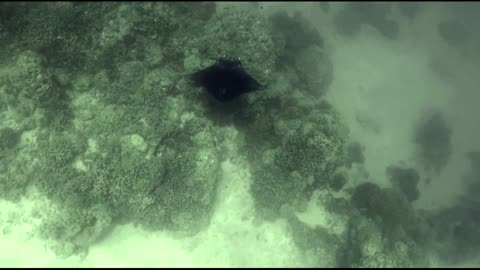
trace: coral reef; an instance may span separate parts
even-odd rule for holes
[[[389,166],[386,171],[390,178],[390,180],[395,187],[402,191],[410,202],[417,200],[419,196],[418,184],[420,180],[420,176],[416,170],[412,168],[404,168],[397,166]]]
[[[270,16],[270,20],[274,31],[274,36],[279,42],[278,46],[282,48],[279,54],[278,60],[276,63],[279,69],[287,71],[296,77],[294,84],[301,85],[301,89],[312,96],[319,97],[326,93],[330,84],[333,79],[333,66],[327,53],[324,48],[324,40],[314,25],[304,18],[300,12],[295,13],[293,16],[289,16],[286,11],[278,11]]]
[[[364,155],[365,147],[358,142],[352,142],[348,144],[347,148],[346,167],[351,168],[353,164],[357,163],[360,164],[364,163],[365,159]]]
[[[472,169],[466,174],[464,179],[467,185],[467,192],[452,206],[440,209],[432,213],[428,213],[428,218],[430,222],[436,245],[435,248],[441,261],[449,265],[453,265],[476,259],[477,255],[477,251],[480,247],[480,201],[477,194],[480,190],[480,152],[476,151],[472,151],[467,154]]]
[[[439,173],[448,162],[452,151],[452,143],[451,141],[452,131],[444,117],[440,112],[435,112],[425,116],[417,125],[414,136],[414,141],[417,146],[418,154],[419,158],[425,169]]]

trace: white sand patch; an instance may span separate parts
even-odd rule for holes
[[[337,214],[331,212],[326,209],[323,205],[324,201],[330,195],[328,191],[324,190],[314,192],[306,210],[300,213],[296,213],[297,218],[312,228],[318,226],[326,229],[330,232],[338,236],[342,235],[346,229],[347,224],[343,217]],[[339,193],[339,197],[343,195]]]
[[[45,242],[38,238],[36,232],[36,228],[41,223],[43,218],[48,215],[49,211],[54,211],[49,201],[40,195],[33,189],[28,191],[28,196],[21,199],[21,201],[14,203],[3,200],[0,200],[0,267],[52,267],[63,266],[67,267],[76,265],[75,260],[79,258],[73,257],[67,260],[62,261],[58,261],[53,253],[45,248]]]

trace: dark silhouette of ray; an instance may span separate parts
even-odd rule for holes
[[[206,68],[192,74],[191,78],[196,85],[202,87],[212,96],[219,101],[224,102],[236,99],[243,94],[261,89],[262,86],[251,76],[243,69],[241,62],[237,59],[235,60],[219,59],[216,63]]]

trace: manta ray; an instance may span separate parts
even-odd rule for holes
[[[242,65],[239,59],[230,60],[222,58],[217,60],[214,64],[206,68],[193,73],[191,77],[195,85],[203,88],[212,96],[220,102],[225,102],[233,100],[246,93],[262,89],[262,85],[259,83],[243,69]]]

